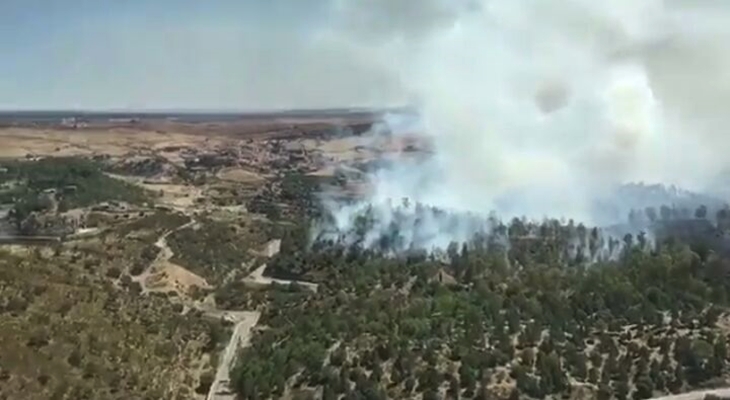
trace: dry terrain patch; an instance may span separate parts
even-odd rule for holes
[[[201,188],[190,185],[168,184],[146,183],[138,183],[141,187],[162,195],[157,201],[160,205],[167,206],[177,209],[186,209],[194,207],[196,199],[202,197],[203,190]]]
[[[326,157],[335,162],[350,162],[372,158],[372,156],[366,148],[374,143],[374,139],[369,138],[351,137],[328,140],[318,144],[313,148],[320,152]]]
[[[175,231],[170,231],[161,236],[154,245],[159,248],[160,252],[157,257],[151,264],[144,273],[135,279],[143,284],[144,290],[156,292],[164,292],[175,291],[182,296],[188,295],[194,286],[204,289],[209,289],[212,287],[205,279],[181,266],[169,261],[174,255],[174,253],[167,243],[167,237]],[[195,225],[194,220],[176,229],[179,230]]]
[[[169,183],[155,183],[148,181],[143,177],[125,176],[114,174],[106,174],[109,176],[143,188],[161,196],[156,199],[157,204],[184,211],[195,207],[195,200],[203,196],[203,189],[199,187],[188,185]]]
[[[146,278],[145,284],[150,291],[162,291],[167,292],[173,290],[181,294],[185,294],[189,293],[194,285],[202,289],[209,289],[210,286],[205,279],[195,274],[181,266],[167,261],[155,265],[153,273]]]
[[[263,182],[267,179],[260,174],[243,168],[231,167],[233,168],[225,168],[221,170],[218,174],[218,178],[225,181],[230,181],[238,183],[251,183],[255,184]]]
[[[0,129],[0,141],[3,145],[0,149],[0,157],[9,158],[15,158],[24,157],[29,154],[40,156],[70,156],[100,154],[114,156],[122,156],[132,151],[147,152],[168,147],[195,147],[199,148],[223,143],[224,138],[207,137],[190,133],[159,132],[129,128],[93,129],[82,129],[76,130],[66,129],[13,127]]]

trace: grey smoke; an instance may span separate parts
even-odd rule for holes
[[[608,225],[625,216],[630,209],[656,205],[657,198],[628,198],[616,189],[629,182],[663,183],[702,192],[719,192],[714,185],[730,165],[723,153],[730,140],[724,129],[730,125],[730,115],[722,110],[730,97],[730,29],[725,22],[730,18],[730,3],[711,1],[682,2],[657,0],[596,2],[591,0],[552,1],[542,0],[499,0],[467,2],[339,0],[332,6],[332,25],[322,32],[320,40],[340,47],[369,67],[397,80],[418,109],[421,118],[416,122],[390,115],[385,121],[393,133],[419,133],[432,144],[436,154],[424,161],[403,157],[369,176],[375,189],[369,199],[354,205],[330,204],[339,231],[347,231],[365,207],[374,207],[384,226],[391,225],[393,213],[405,213],[408,209],[395,207],[403,198],[453,212],[486,216],[491,211],[508,218],[512,216],[570,218],[591,224]],[[420,229],[436,233],[433,244],[462,239],[466,233],[480,229],[465,223],[446,224],[437,219],[420,223]],[[665,200],[670,204],[678,198],[670,192]],[[365,27],[353,22],[364,15]]]

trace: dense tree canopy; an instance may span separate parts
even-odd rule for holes
[[[319,388],[329,397],[398,398],[421,392],[425,398],[439,398],[442,389],[449,397],[522,396],[537,398],[571,392],[583,381],[600,398],[647,398],[654,394],[700,386],[725,374],[727,354],[724,334],[715,326],[727,303],[729,286],[727,263],[711,250],[701,256],[677,239],[652,244],[643,233],[616,240],[596,229],[555,221],[537,223],[516,219],[506,225],[499,223],[489,232],[464,245],[451,245],[442,255],[400,250],[395,257],[388,247],[399,246],[397,236],[384,235],[375,247],[365,248],[361,240],[326,241],[309,244],[306,229],[294,228],[284,240],[281,253],[270,263],[269,274],[306,279],[321,284],[316,295],[294,287],[274,300],[262,319],[267,329],[257,336],[235,371],[236,389],[245,398],[275,397],[292,388]],[[500,392],[507,384],[517,392]]]

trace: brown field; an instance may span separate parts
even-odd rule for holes
[[[133,152],[145,153],[155,151],[172,156],[180,148],[210,149],[248,140],[255,141],[277,139],[302,139],[322,136],[334,127],[347,127],[357,132],[366,131],[375,120],[374,116],[358,115],[351,117],[320,117],[316,115],[281,118],[269,115],[259,117],[253,116],[231,121],[193,123],[170,121],[164,119],[123,122],[92,122],[72,128],[59,123],[52,124],[13,124],[0,127],[0,158],[17,158],[29,155],[42,156],[108,155],[119,156]]]
[[[134,151],[147,152],[173,146],[193,147],[205,145],[218,144],[223,142],[220,138],[184,133],[163,133],[134,129],[124,129],[116,128],[108,130],[96,129],[85,129],[77,130],[37,128],[14,127],[0,129],[0,141],[4,144],[0,149],[0,157],[7,158],[17,158],[29,155],[38,156],[54,156],[101,155],[120,156]]]
[[[259,173],[242,168],[225,168],[218,173],[218,177],[222,180],[240,183],[260,183],[266,179]]]
[[[157,270],[146,278],[145,285],[149,291],[163,291],[161,292],[177,291],[180,295],[184,295],[190,292],[191,288],[195,286],[206,289],[212,288],[205,279],[178,265],[165,260],[162,265],[158,266],[159,270]]]

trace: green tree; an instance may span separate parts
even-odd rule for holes
[[[635,400],[647,399],[652,397],[655,384],[647,373],[644,373],[636,378],[635,385],[636,389],[634,395]]]
[[[460,386],[458,381],[455,377],[451,376],[449,379],[449,387],[447,393],[448,398],[452,399],[457,400],[460,398],[460,393],[461,391]]]
[[[619,380],[614,382],[614,391],[615,395],[618,400],[625,400],[628,398],[629,390],[630,390],[628,381],[624,380]]]
[[[601,384],[598,386],[597,395],[597,399],[600,400],[610,400],[612,397],[613,393],[610,387],[606,384]]]
[[[553,352],[546,356],[538,357],[538,369],[540,377],[540,384],[542,392],[548,394],[558,393],[566,389],[568,385],[566,376],[562,369],[561,361],[558,355]],[[542,351],[539,355],[543,355]]]

